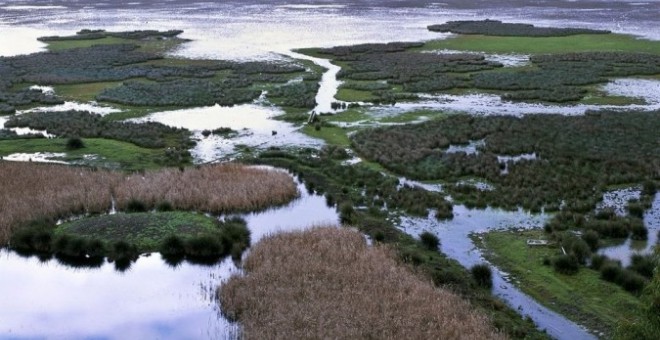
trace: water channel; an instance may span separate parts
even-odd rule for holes
[[[309,60],[326,69],[317,98],[316,112],[332,112],[330,105],[340,83],[336,77],[340,68],[327,60],[300,55],[291,51],[296,48],[441,38],[425,29],[426,25],[450,20],[495,18],[556,26],[581,24],[588,27],[637,34],[658,40],[657,19],[658,8],[651,2],[634,5],[632,1],[601,2],[571,1],[556,6],[543,1],[489,2],[480,8],[467,8],[451,1],[443,4],[420,1],[407,6],[391,1],[384,5],[368,1],[359,6],[349,2],[325,7],[315,4],[270,6],[255,0],[239,5],[174,0],[168,9],[153,9],[152,1],[106,3],[50,1],[19,2],[10,4],[0,0],[0,56],[35,52],[45,47],[34,39],[41,35],[70,34],[81,28],[104,28],[114,30],[184,28],[184,37],[194,40],[174,52],[174,56],[198,58],[271,59],[283,56]],[[183,263],[174,269],[166,265],[157,253],[142,257],[126,272],[117,272],[109,262],[96,269],[76,269],[60,264],[54,259],[42,261],[34,257],[26,259],[5,250],[0,250],[0,338],[210,338],[228,338],[236,335],[237,326],[223,318],[214,297],[217,284],[239,270],[229,258],[213,267]],[[293,126],[271,119],[282,112],[262,101],[230,108],[216,106],[156,113],[146,119],[191,129],[199,141],[193,153],[199,163],[224,157],[238,144],[249,142],[251,146],[305,145],[318,146],[323,143],[300,134]],[[400,228],[414,236],[429,229],[442,239],[442,251],[468,268],[483,261],[482,255],[469,238],[470,233],[510,227],[539,228],[549,216],[493,209],[477,210],[455,205],[453,221],[438,222],[435,218],[401,218]],[[429,108],[485,114],[506,114],[551,113],[582,114],[593,106],[548,106],[503,103],[497,96],[472,94],[461,96],[428,96],[422,103],[400,103],[391,108],[372,107],[367,111],[375,116],[397,114],[421,108]],[[301,197],[286,206],[245,216],[254,243],[270,232],[307,228],[313,225],[336,224],[338,220],[335,209],[327,207],[323,197],[308,194],[300,183]],[[507,274],[496,270],[494,278],[494,293],[525,315],[529,316],[552,336],[562,339],[585,339],[594,337],[583,328],[540,305],[517,289]],[[603,91],[616,95],[641,97],[646,103],[623,108],[659,109],[658,80],[624,79],[603,86]],[[239,131],[239,136],[231,142],[219,137],[202,137],[200,130],[228,126]],[[657,196],[651,209],[645,216],[650,238],[658,236],[660,203]],[[626,242],[607,255],[625,257],[631,247]],[[77,103],[65,103],[60,109],[80,108]],[[524,63],[523,56],[513,56],[511,63]],[[507,61],[506,55],[489,57]],[[441,190],[441,186],[428,186],[428,190]]]

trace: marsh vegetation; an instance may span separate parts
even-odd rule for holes
[[[57,219],[86,214],[100,214],[110,211],[114,200],[119,210],[150,210],[166,206],[174,210],[206,212],[216,214],[258,210],[288,202],[298,194],[296,186],[287,173],[235,165],[215,165],[184,169],[166,169],[126,175],[120,172],[54,165],[8,162],[0,162],[0,182],[3,189],[0,198],[3,214],[0,220],[1,242],[6,245],[15,231],[28,227],[31,221],[47,220],[52,227]]]
[[[402,336],[417,338],[504,338],[505,336],[494,330],[484,315],[476,310],[457,295],[445,289],[441,289],[414,275],[398,262],[396,254],[386,246],[368,247],[361,233],[347,229],[325,227],[302,232],[274,235],[266,238],[253,247],[244,264],[245,276],[234,276],[219,288],[219,299],[224,313],[241,322],[241,336],[247,339],[258,338],[309,338],[322,337],[345,338],[398,338]]]

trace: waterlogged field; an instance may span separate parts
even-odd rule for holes
[[[120,272],[140,267],[139,253],[158,251],[166,263],[188,271],[188,262],[213,264],[230,254],[237,262],[250,244],[276,230],[303,229],[321,223],[353,225],[371,241],[368,246],[359,233],[335,229],[268,238],[246,258],[245,272],[220,287],[220,308],[240,323],[234,325],[213,312],[201,333],[182,332],[180,337],[247,337],[340,334],[383,337],[405,335],[534,338],[573,338],[606,337],[654,334],[643,311],[658,260],[651,255],[656,231],[654,198],[657,184],[657,128],[660,45],[600,20],[588,23],[588,30],[536,28],[491,21],[452,23],[453,33],[444,33],[437,14],[442,8],[422,2],[405,5],[253,5],[242,12],[215,4],[174,4],[167,10],[142,9],[153,31],[120,32],[137,23],[108,4],[95,9],[117,20],[112,25],[92,16],[77,22],[88,9],[67,10],[71,4],[0,6],[0,16],[15,24],[55,25],[59,31],[39,30],[45,52],[0,58],[0,146],[3,201],[2,240],[23,255],[34,254],[46,264],[53,255],[59,263],[105,269],[105,255]],[[484,259],[467,236],[470,231],[491,230],[526,227],[535,236],[560,244],[564,250],[518,272],[516,259],[527,251],[521,237],[503,241],[519,244],[515,252],[485,241]],[[313,301],[300,301],[253,289],[263,275],[281,275],[283,287],[292,288],[290,270],[328,276],[305,294],[321,294]],[[326,261],[317,262],[295,239],[302,238],[334,259],[350,256],[368,260],[338,271]],[[341,292],[328,294],[333,279],[350,283],[380,296],[361,303]],[[608,193],[623,187],[640,188],[638,196],[623,198],[616,210],[600,203]],[[285,251],[292,260],[309,260],[309,266],[260,266],[255,262],[271,262],[270,252]],[[236,165],[191,165],[229,160],[282,167],[301,180],[298,188],[286,172]],[[254,13],[284,20],[268,34],[254,35]],[[568,294],[580,282],[608,289],[585,292],[587,312]],[[575,15],[569,10],[545,11],[541,5],[535,18],[561,23]],[[296,314],[301,308],[282,311],[291,302],[317,308],[325,324]],[[384,262],[397,288],[382,292],[382,274],[375,287],[369,273],[382,273]],[[513,280],[532,283],[520,292],[494,265],[511,272]],[[643,5],[633,11],[643,26],[653,9]],[[203,295],[211,297],[224,274],[211,277]],[[358,324],[368,324],[382,333],[347,326],[346,313]],[[644,252],[624,263],[638,243],[648,239]],[[283,329],[261,328],[266,313]],[[556,283],[557,301],[544,298],[551,282]],[[182,27],[170,27],[173,13],[182,18]],[[438,327],[419,326],[431,314]],[[262,211],[288,202],[300,194],[304,197],[288,206]],[[290,241],[286,246],[265,249],[279,239]],[[112,30],[79,29],[82,23]],[[611,307],[620,303],[630,307],[623,313]],[[9,332],[27,324],[22,320],[9,326]],[[23,266],[10,255],[0,261]],[[354,27],[349,39],[338,28]],[[379,313],[393,306],[390,320]],[[321,35],[319,20],[331,24]],[[653,29],[644,29],[645,38],[653,38]],[[390,27],[407,23],[394,33]],[[285,34],[296,23],[295,34]],[[612,6],[628,8],[626,1]]]

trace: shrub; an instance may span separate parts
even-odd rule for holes
[[[607,281],[612,282],[617,282],[622,274],[622,269],[620,265],[619,264],[610,262],[603,265],[600,270],[601,274],[601,278]]]
[[[649,279],[651,279],[653,275],[655,269],[658,265],[658,262],[653,255],[647,255],[633,254],[631,257],[631,263],[628,268]]]
[[[473,266],[470,271],[471,271],[472,276],[475,281],[479,286],[487,288],[491,288],[493,284],[492,281],[492,272],[490,267],[487,263],[478,264]]]
[[[97,239],[87,240],[87,244],[86,246],[87,250],[86,252],[89,257],[104,257],[106,254],[106,247],[104,242],[100,240]]]
[[[172,205],[169,201],[163,201],[157,204],[159,205],[156,206],[156,210],[160,212],[166,212],[174,210],[173,206]]]
[[[646,284],[645,278],[639,274],[633,271],[629,270],[623,270],[620,275],[617,282],[622,288],[631,293],[636,294],[640,294]]]
[[[345,224],[347,223],[351,223],[354,212],[354,208],[352,204],[349,202],[343,202],[339,207],[340,217],[340,221]]]
[[[219,240],[215,237],[211,235],[204,235],[191,238],[186,242],[186,254],[194,258],[214,258],[219,257],[223,255],[223,250],[222,245]]]
[[[632,216],[639,218],[643,218],[644,213],[645,209],[643,204],[638,202],[630,202],[627,207],[628,213]]]
[[[599,236],[597,232],[592,230],[587,230],[582,236],[582,240],[587,244],[592,252],[597,250],[599,246]]]
[[[164,239],[159,248],[159,252],[163,255],[181,255],[185,254],[185,244],[183,240],[179,237],[175,235],[171,235]]]
[[[136,246],[125,241],[118,241],[113,243],[111,252],[110,257],[116,260],[123,260],[128,259],[133,260],[137,259],[139,254]]]
[[[631,223],[630,228],[631,234],[631,238],[635,240],[647,240],[648,238],[648,231],[646,227],[641,219],[635,218]]]
[[[129,212],[143,212],[147,211],[147,207],[145,203],[137,199],[133,198],[131,198],[128,202],[126,207],[126,211]]]
[[[591,268],[595,270],[600,270],[604,264],[608,261],[608,257],[604,255],[596,254],[595,254],[591,256],[590,267]]]
[[[581,238],[576,237],[570,234],[565,234],[563,237],[562,245],[569,255],[573,255],[579,264],[585,264],[586,260],[591,254],[590,248],[588,244]]]
[[[575,256],[571,255],[561,255],[554,258],[553,263],[554,269],[558,272],[567,275],[572,275],[577,273],[579,269],[579,264],[578,260]]]
[[[421,242],[424,246],[426,248],[430,250],[438,250],[438,249],[440,242],[439,238],[434,234],[430,232],[426,231],[424,231],[424,232],[420,234],[420,238]]]
[[[72,137],[67,140],[66,147],[69,150],[77,150],[85,147],[85,145],[81,138],[77,137]]]

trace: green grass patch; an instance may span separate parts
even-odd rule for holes
[[[332,145],[336,145],[344,147],[348,147],[350,145],[350,141],[347,134],[349,130],[342,128],[334,126],[323,126],[320,130],[316,130],[314,126],[310,125],[305,125],[301,131],[306,134],[312,137],[321,139]]]
[[[355,122],[367,120],[371,119],[370,115],[365,114],[363,109],[357,108],[352,108],[342,111],[332,115],[322,116],[320,118],[325,121],[334,122]]]
[[[560,254],[561,250],[555,247],[530,247],[526,245],[526,239],[540,239],[545,236],[543,231],[537,230],[530,231],[500,231],[484,234],[480,246],[486,249],[485,254],[488,259],[513,277],[518,283],[519,288],[542,304],[591,329],[611,335],[619,321],[633,317],[640,307],[640,303],[638,299],[618,286],[602,280],[599,272],[582,267],[576,275],[565,275],[557,273],[551,266],[542,265],[543,259],[552,257]]]
[[[133,144],[114,140],[91,138],[82,139],[86,147],[76,150],[68,150],[66,147],[67,139],[61,138],[54,139],[29,139],[7,140],[0,141],[0,156],[5,156],[15,153],[31,153],[42,152],[67,153],[63,160],[82,164],[112,168],[119,168],[132,170],[137,169],[146,169],[160,167],[156,162],[156,158],[161,154],[162,150],[158,149],[149,149],[136,146]],[[97,155],[97,159],[85,159],[83,155],[91,155]]]
[[[58,51],[67,49],[78,48],[86,48],[95,45],[125,44],[134,44],[137,42],[134,40],[126,39],[115,37],[105,37],[100,39],[78,40],[72,40],[50,41],[48,43],[47,49],[51,51]]]
[[[202,214],[186,212],[145,212],[143,213],[122,213],[85,218],[60,225],[55,230],[55,234],[66,234],[85,237],[92,239],[98,239],[108,242],[125,241],[136,245],[140,252],[156,251],[164,239],[171,235],[177,235],[183,238],[197,236],[217,230],[218,224],[216,219]]]
[[[65,85],[55,85],[54,87],[55,93],[67,99],[82,102],[94,101],[97,95],[104,89],[117,87],[122,85],[123,81],[109,81],[107,82],[101,82],[77,84]]]
[[[461,35],[443,40],[437,40],[428,42],[417,50],[432,50],[445,49],[494,53],[518,53],[533,54],[602,51],[641,52],[660,54],[660,42],[640,39],[630,35],[608,34],[606,35],[580,35],[561,37],[503,37],[476,35]]]
[[[441,119],[447,116],[447,114],[443,112],[430,110],[416,110],[402,113],[394,116],[385,117],[379,120],[379,122],[386,123],[405,123],[419,121],[425,119]]]
[[[364,102],[373,101],[379,98],[373,95],[372,95],[371,91],[366,91],[358,90],[343,88],[339,88],[339,89],[335,97],[338,100],[350,102]]]

